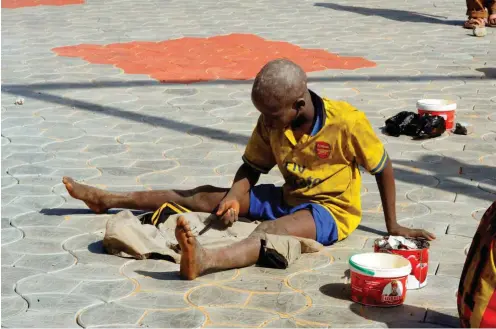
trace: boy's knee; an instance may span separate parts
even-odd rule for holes
[[[210,185],[204,185],[193,189],[190,197],[196,209],[200,211],[207,212],[212,212],[217,205],[220,201],[218,196],[216,195],[220,192],[224,192],[224,190],[220,188]]]
[[[258,225],[252,233],[251,236],[265,236],[265,234],[276,234],[274,226],[274,223],[270,221],[264,221]]]
[[[254,238],[260,239],[261,245],[259,258],[257,264],[261,266],[275,268],[284,269],[286,268],[300,257],[301,253],[301,245],[298,239],[291,236],[283,235],[277,235],[264,232],[260,230]]]

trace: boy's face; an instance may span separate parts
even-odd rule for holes
[[[262,115],[264,125],[269,129],[282,130],[288,128],[296,117],[298,113],[294,106],[294,103],[286,104],[271,104],[259,101],[253,98],[252,97],[252,102],[257,109]]]

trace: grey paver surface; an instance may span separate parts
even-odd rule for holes
[[[268,0],[246,1],[183,0],[111,1],[87,0],[84,5],[54,7],[46,6],[2,10],[2,240],[2,327],[234,327],[457,326],[455,295],[464,258],[480,217],[496,196],[496,28],[484,38],[476,38],[460,27],[465,11],[463,2],[434,0],[402,1],[385,0],[329,1],[325,2]],[[415,110],[415,101],[422,97],[452,98],[458,102],[457,119],[473,124],[476,132],[467,136],[446,135],[426,142],[380,135],[396,168],[398,218],[402,224],[426,228],[436,233],[439,239],[432,244],[428,287],[408,292],[405,306],[392,309],[364,308],[351,302],[344,276],[348,257],[356,252],[371,251],[372,241],[385,230],[379,195],[373,176],[363,175],[363,224],[350,238],[318,254],[306,255],[286,271],[252,267],[209,275],[192,282],[178,281],[176,264],[156,260],[136,261],[104,255],[101,243],[107,217],[86,213],[84,203],[69,198],[60,182],[63,174],[103,188],[123,191],[197,186],[202,183],[229,187],[257,114],[249,99],[250,82],[211,82],[188,85],[161,84],[145,75],[129,75],[109,65],[94,65],[78,58],[59,57],[50,50],[59,46],[139,41],[160,41],[187,36],[210,36],[231,33],[253,33],[268,39],[285,41],[309,48],[320,48],[345,56],[362,56],[377,63],[377,67],[352,71],[332,70],[310,73],[310,87],[327,97],[347,100],[365,112],[379,134],[384,119],[402,110]],[[274,171],[261,182],[282,183],[281,175]],[[24,105],[14,105],[18,97],[24,98]]]

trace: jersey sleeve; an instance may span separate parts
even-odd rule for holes
[[[369,121],[363,112],[357,112],[355,122],[351,130],[351,146],[355,157],[358,164],[365,168],[370,174],[375,175],[381,173],[384,169],[389,158],[383,144],[376,134],[373,130]]]
[[[265,126],[262,121],[262,117],[261,115],[246,147],[245,152],[242,158],[245,163],[254,169],[262,173],[266,174],[277,164],[270,144],[269,134]]]

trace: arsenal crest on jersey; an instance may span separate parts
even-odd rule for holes
[[[327,143],[322,141],[317,141],[316,144],[316,148],[315,146],[317,156],[322,159],[325,159],[329,157],[331,150],[330,144]]]

